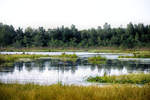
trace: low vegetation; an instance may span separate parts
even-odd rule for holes
[[[77,60],[78,56],[75,54],[67,54],[63,53],[62,55],[52,55],[54,56],[50,55],[37,55],[33,54],[35,55],[23,54],[19,54],[5,55],[1,54],[0,57],[0,65],[12,65],[12,63],[21,59],[22,58],[36,59],[42,57],[49,57],[58,58],[64,61],[71,61],[75,62]]]
[[[8,62],[13,62],[21,58],[27,58],[34,59],[42,57],[51,57],[48,55],[33,55],[23,54],[19,54],[5,55],[1,54],[0,57],[0,61],[1,63]]]
[[[150,54],[140,54],[134,53],[133,56],[119,56],[119,58],[150,58]]]
[[[104,64],[106,60],[106,58],[104,57],[98,56],[94,56],[96,57],[90,57],[88,58],[88,62],[92,64]]]
[[[87,81],[92,82],[107,83],[119,83],[123,84],[128,83],[137,84],[141,84],[150,83],[150,74],[138,73],[140,74],[133,74],[123,75],[115,76],[117,75],[109,76],[105,75],[103,76],[89,77],[87,80]]]
[[[57,57],[66,58],[75,58],[79,57],[75,54],[66,54],[64,53],[59,56]]]
[[[31,84],[0,84],[0,100],[149,100],[150,96],[150,87],[148,84],[141,87],[130,85],[113,85],[101,87],[95,86],[83,86],[65,85],[57,84],[48,86],[44,86]]]
[[[67,54],[63,53],[60,55],[55,55],[50,57],[57,59],[58,59],[65,62],[70,61],[74,63],[77,61],[78,57],[76,54]]]

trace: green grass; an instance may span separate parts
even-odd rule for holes
[[[146,74],[140,73],[138,74],[133,74],[123,75],[115,76],[117,75],[109,76],[105,75],[103,76],[89,77],[87,80],[87,81],[92,82],[107,83],[119,83],[123,84],[127,83],[136,84],[143,84],[150,83],[150,74]]]
[[[25,85],[17,84],[0,84],[0,100],[149,100],[150,96],[150,87],[148,84],[141,87],[130,85],[113,85],[101,87],[95,86],[86,86],[62,85],[58,84],[47,86],[43,86],[31,84],[23,84]]]
[[[34,55],[36,54],[32,55],[24,54],[20,54],[6,55],[0,54],[0,64],[1,66],[5,66],[12,65],[13,62],[17,61],[22,58],[36,59],[42,57],[49,57],[58,58],[62,60],[63,61],[70,61],[75,62],[77,60],[78,56],[75,54],[67,54],[63,53],[62,55]]]
[[[17,52],[15,51],[24,52],[68,52],[66,51],[71,52],[78,52],[76,51],[81,52],[88,52],[103,53],[132,53],[136,52],[141,53],[150,53],[150,48],[141,48],[125,49],[113,47],[95,47],[83,48],[79,47],[81,48],[77,47],[56,47],[58,48],[54,47],[56,48],[48,47],[41,47],[25,48],[18,48],[8,47],[6,48],[0,48],[0,51],[4,51]]]
[[[150,58],[150,54],[137,54],[135,52],[133,56],[119,56],[119,58]]]
[[[82,48],[74,48],[70,47],[66,48],[61,47],[55,48],[41,47],[27,48],[16,48],[10,47],[12,48],[0,48],[0,51],[16,52],[64,52],[68,51],[69,52],[73,52],[77,51],[79,52],[88,51],[86,49]]]
[[[79,57],[75,54],[66,54],[64,53],[61,55],[57,57],[66,58],[77,58]]]
[[[75,63],[77,61],[78,57],[76,54],[67,54],[63,53],[60,55],[55,55],[50,57],[57,59],[58,59],[65,62],[68,61],[74,62]]]
[[[34,55],[22,54],[18,54],[8,55],[0,54],[0,66],[12,66],[14,62],[21,60],[21,58],[29,58],[31,60],[32,59],[36,59],[42,57],[51,57],[48,55]],[[27,59],[22,60],[24,61]]]
[[[13,62],[21,58],[27,58],[34,59],[42,57],[51,57],[48,55],[35,55],[21,54],[17,54],[9,55],[5,55],[1,54],[0,57],[0,62],[3,62],[1,63],[6,62]]]
[[[106,58],[104,57],[98,56],[94,56],[96,57],[90,57],[88,58],[88,62],[92,64],[104,64],[106,60]]]

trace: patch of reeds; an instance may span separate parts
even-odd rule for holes
[[[88,58],[88,62],[92,64],[104,64],[106,60],[106,58],[104,57],[98,56],[94,56],[96,57],[90,57]]]
[[[76,54],[67,54],[63,53],[60,55],[55,55],[50,57],[57,59],[58,59],[65,62],[70,61],[75,63],[77,61],[78,57]]]
[[[92,82],[107,83],[118,83],[123,84],[127,83],[136,84],[141,84],[150,83],[150,74],[139,73],[137,74],[120,75],[118,76],[114,75],[110,76],[106,75],[102,76],[90,77],[87,79],[87,81]]]
[[[63,85],[57,84],[48,86],[44,86],[31,84],[23,84],[25,85],[17,84],[0,84],[0,100],[149,100],[150,96],[150,87],[149,85],[145,85],[141,87],[130,85],[113,85],[101,87],[95,86],[85,86]]]
[[[12,64],[14,62],[22,58],[26,58],[35,59],[42,57],[51,57],[48,55],[34,55],[22,54],[18,54],[8,55],[0,54],[0,65],[8,65],[9,64],[10,66],[10,62]]]

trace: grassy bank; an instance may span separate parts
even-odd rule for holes
[[[139,48],[125,49],[113,47],[93,47],[85,48],[69,47],[56,47],[58,48],[54,47],[56,48],[48,47],[41,47],[25,48],[17,48],[10,47],[6,48],[0,48],[0,51],[4,51],[17,52],[15,51],[22,52],[68,52],[66,51],[71,52],[78,52],[76,51],[81,52],[87,52],[102,53],[135,53],[133,52],[140,53],[150,53],[150,48]]]
[[[92,64],[104,64],[106,60],[106,58],[104,57],[98,56],[94,56],[96,57],[90,57],[88,58],[88,62]]]
[[[47,86],[43,86],[31,84],[27,84],[23,85],[19,84],[0,84],[0,100],[149,100],[150,96],[150,87],[149,85],[145,85],[141,87],[129,85],[114,85],[102,87],[92,86],[75,86],[71,85],[71,86],[66,85],[62,85],[58,84]]]
[[[107,76],[105,75],[100,77],[100,76],[93,77],[89,77],[87,80],[87,81],[92,82],[107,83],[119,83],[123,84],[128,83],[137,84],[141,84],[150,83],[150,74],[145,74],[141,73],[139,74],[135,74],[121,75],[117,76],[115,75],[111,76]]]

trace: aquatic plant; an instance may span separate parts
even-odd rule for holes
[[[0,66],[3,65],[7,65],[11,63],[11,64],[16,61],[17,61],[22,58],[26,58],[35,59],[42,57],[50,57],[50,55],[35,55],[21,54],[16,54],[10,55],[0,54]]]
[[[121,75],[117,76],[115,75],[109,76],[105,75],[103,76],[89,77],[87,80],[87,81],[92,82],[107,83],[119,83],[123,84],[127,83],[136,84],[142,84],[149,83],[150,81],[150,74],[138,73],[139,74],[135,74]]]
[[[150,54],[138,54],[134,53],[133,56],[119,56],[119,58],[150,58]]]
[[[90,57],[88,58],[88,62],[92,64],[104,64],[106,60],[106,58],[104,57],[98,56],[94,56],[96,57]]]
[[[50,57],[57,59],[58,59],[65,62],[69,61],[75,63],[77,61],[78,57],[76,54],[67,54],[63,53],[60,55],[55,55]]]
[[[79,57],[75,54],[67,54],[63,53],[58,57],[67,58],[76,58]]]

